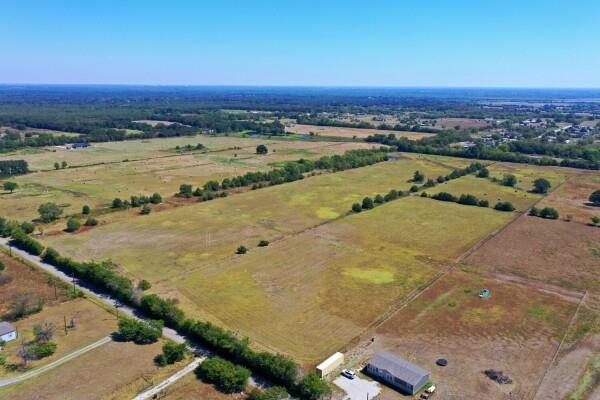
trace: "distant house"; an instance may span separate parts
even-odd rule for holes
[[[17,333],[16,328],[13,327],[10,323],[6,322],[0,322],[0,340],[6,342],[8,342],[16,339],[17,337]]]
[[[365,371],[370,375],[386,384],[407,394],[414,395],[426,385],[430,378],[430,372],[388,352],[380,352],[373,357],[366,366]]]
[[[79,143],[74,143],[72,146],[73,149],[81,148],[85,148],[90,147],[90,144],[86,142],[77,142]]]

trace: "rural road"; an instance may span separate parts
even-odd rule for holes
[[[123,304],[103,292],[69,276],[52,265],[44,262],[38,257],[9,245],[9,239],[0,237],[0,245],[10,249],[11,252],[32,263],[47,272],[68,282],[70,281],[87,295],[94,296],[110,306],[118,308],[122,312],[131,317],[141,320],[149,319],[142,315],[133,308]],[[156,389],[156,393],[165,388],[193,370],[192,364],[197,363],[196,366],[200,364],[211,352],[197,344],[188,344],[189,348],[198,356],[191,364],[159,384],[158,386],[138,396],[142,396]],[[182,343],[186,341],[185,337],[170,328],[165,327],[163,330],[163,336],[178,343]],[[252,386],[264,388],[270,386],[268,382],[253,374],[248,382]],[[41,368],[32,372],[38,372],[34,375],[28,376],[22,375],[14,379],[24,380],[40,374],[44,372],[48,369]],[[67,355],[62,362],[66,362],[70,360]],[[11,381],[0,386],[4,386],[15,382]],[[52,368],[63,363],[53,365]],[[55,363],[50,363],[47,367]]]
[[[110,336],[109,336],[103,338],[98,341],[65,356],[39,368],[25,373],[21,375],[5,379],[0,379],[0,387],[6,386],[26,380],[35,377],[52,369],[76,358],[113,340]]]
[[[133,308],[123,304],[117,300],[112,298],[107,294],[92,287],[86,285],[82,282],[69,276],[52,265],[45,263],[37,256],[32,255],[24,251],[9,245],[9,239],[0,237],[0,245],[10,249],[11,252],[29,261],[47,272],[68,282],[73,282],[80,290],[89,295],[94,296],[110,306],[118,308],[120,312],[122,312],[131,317],[142,320],[147,319],[146,317],[142,316]],[[163,336],[179,343],[185,342],[185,338],[172,329],[165,327],[163,330]],[[194,349],[193,350],[207,351],[205,349]]]
[[[143,400],[150,399],[154,396],[158,394],[167,387],[174,383],[189,373],[193,372],[198,366],[202,362],[207,358],[205,357],[200,357],[195,359],[189,364],[187,366],[168,378],[154,387],[136,396],[133,400]]]

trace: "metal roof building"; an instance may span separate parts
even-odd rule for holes
[[[10,323],[6,322],[0,322],[0,340],[6,342],[17,339],[17,334],[16,329]]]
[[[430,378],[430,372],[388,352],[379,352],[369,362],[366,367],[366,371],[372,376],[393,387],[403,392],[413,395],[425,386],[428,382]]]

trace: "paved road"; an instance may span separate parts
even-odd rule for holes
[[[136,396],[133,400],[145,400],[149,399],[158,394],[163,390],[183,377],[188,374],[194,371],[198,365],[206,359],[206,356],[197,358],[184,368],[165,380],[149,390],[140,394]]]
[[[26,380],[32,378],[48,371],[80,356],[113,340],[109,335],[100,340],[65,356],[39,368],[25,373],[18,376],[0,380],[0,387],[6,386]]]

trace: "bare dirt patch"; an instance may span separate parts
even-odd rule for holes
[[[371,135],[380,134],[388,135],[389,134],[393,134],[399,137],[405,137],[412,140],[417,140],[425,137],[434,136],[434,134],[428,133],[401,131],[392,131],[372,129],[355,128],[335,127],[311,125],[296,124],[286,127],[286,132],[295,133],[303,135],[309,135],[312,133],[319,136],[333,136],[349,138],[365,138]]]

